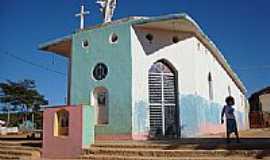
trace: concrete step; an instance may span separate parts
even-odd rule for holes
[[[119,141],[115,142],[111,141],[101,141],[94,143],[96,144],[91,145],[90,149],[85,149],[81,157],[79,158],[83,159],[112,160],[114,159],[119,160],[125,159],[144,160],[151,160],[149,159],[158,160],[177,160],[188,159],[192,160],[203,159],[208,160],[216,159],[227,160],[231,159],[235,160],[242,159],[252,159],[259,158],[270,159],[270,140],[264,138],[262,139],[241,139],[241,143],[236,143],[236,141],[232,141],[229,145],[225,143],[224,139],[187,139],[172,141],[168,140],[164,141]]]
[[[254,157],[258,155],[262,154],[263,150],[225,150],[221,149],[217,150],[194,150],[190,149],[178,150],[172,150],[152,149],[148,149],[128,148],[127,149],[121,148],[103,148],[99,147],[95,148],[94,147],[92,148],[84,151],[83,155],[104,155],[125,156],[130,157],[128,156],[151,157],[207,157],[211,156],[216,157],[232,156],[249,157]]]
[[[0,142],[0,146],[21,146],[22,144],[23,143],[13,142]]]
[[[25,151],[11,150],[0,150],[0,154],[3,155],[9,155],[24,156],[32,156],[33,153],[30,151]]]
[[[4,155],[0,154],[0,160],[37,160],[41,159],[38,157],[34,157],[24,156],[20,156],[8,155]]]
[[[14,154],[14,152],[9,152],[8,154],[4,153],[0,153],[0,160],[10,160],[8,159],[12,160],[10,159],[15,160],[15,159],[18,160],[16,159],[23,160],[40,160],[40,154],[24,155],[26,154]]]
[[[105,148],[144,148],[161,149],[169,147],[171,145],[165,144],[151,144],[135,143],[126,144],[122,143],[98,143],[91,145],[92,148],[96,148],[98,147]]]
[[[40,142],[34,142],[24,141],[16,142],[4,141],[0,141],[0,159],[8,159],[6,160],[13,159],[27,160],[34,159],[40,159],[41,149],[40,147],[34,147],[36,146],[40,146]]]
[[[20,157],[11,155],[4,155],[0,154],[0,159],[3,160],[20,160]]]
[[[18,160],[21,158],[17,156],[5,155],[1,155],[0,153],[0,159],[11,160]]]
[[[165,150],[174,149],[197,149],[206,150],[221,149],[234,150],[232,149],[241,150],[262,150],[269,149],[270,147],[270,143],[269,139],[263,139],[258,142],[250,141],[246,140],[240,143],[233,142],[229,144],[227,144],[223,141],[207,141],[199,143],[194,143],[187,141],[168,141],[170,142],[164,141],[157,141],[139,142],[135,141],[119,142],[99,142],[92,145],[90,146],[95,148],[97,148],[95,147],[106,148],[144,148],[149,149],[147,148],[158,149],[167,149]]]
[[[232,157],[233,156],[225,157],[149,157],[131,156],[122,156],[104,155],[85,155],[80,158],[80,159],[85,160],[253,160],[256,158],[252,157],[240,157],[236,156]],[[270,159],[270,157],[265,157],[264,160]]]
[[[4,141],[0,141],[0,146],[28,146],[37,147],[41,147],[42,143],[41,141],[32,142],[26,141],[16,142]]]
[[[41,149],[36,147],[21,146],[17,146],[13,145],[15,146],[0,146],[0,150],[9,150],[24,151],[34,151],[41,152]]]

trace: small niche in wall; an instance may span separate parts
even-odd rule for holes
[[[154,38],[154,37],[151,33],[147,33],[149,34],[146,34],[145,38],[150,42],[148,43],[152,43],[152,42]]]
[[[119,39],[118,35],[116,33],[112,33],[109,38],[109,42],[112,44],[114,44],[118,43],[118,39]]]
[[[228,86],[228,93],[230,97],[232,95],[231,88],[232,87]]]
[[[89,43],[88,40],[83,40],[82,43],[82,47],[84,48],[88,48],[89,47]]]
[[[69,134],[69,112],[67,110],[63,109],[61,110],[56,112],[54,118],[54,136],[68,136]]]
[[[207,48],[205,48],[205,54],[209,54],[207,53],[209,52]]]
[[[199,41],[197,44],[197,50],[200,51],[201,49],[201,43]]]
[[[174,43],[178,43],[180,40],[178,36],[173,36],[172,39],[173,44]]]
[[[209,96],[209,100],[213,100],[214,98],[214,94],[213,81],[211,72],[209,72],[208,75],[208,82]]]

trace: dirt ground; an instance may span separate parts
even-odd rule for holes
[[[240,138],[270,138],[270,128],[264,128],[262,129],[251,129],[244,131],[240,131],[239,136],[240,134]],[[209,135],[204,136],[202,137],[211,138],[224,138],[226,137],[225,133],[219,133],[221,134]],[[235,135],[231,136],[234,137],[234,136]]]
[[[267,129],[254,129],[246,131],[244,131],[240,132],[240,136],[243,137],[247,138],[250,137],[265,138],[270,138],[270,128],[265,128]]]

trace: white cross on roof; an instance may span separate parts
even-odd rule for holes
[[[79,17],[80,17],[80,29],[83,30],[84,28],[84,16],[90,13],[89,11],[84,11],[84,5],[81,5],[81,9],[80,13],[79,13],[74,16]]]

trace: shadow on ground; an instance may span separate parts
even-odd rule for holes
[[[42,139],[40,138],[27,138],[23,136],[1,136],[0,139],[0,143],[4,143],[17,144],[23,146],[34,147],[41,148],[42,146]]]

